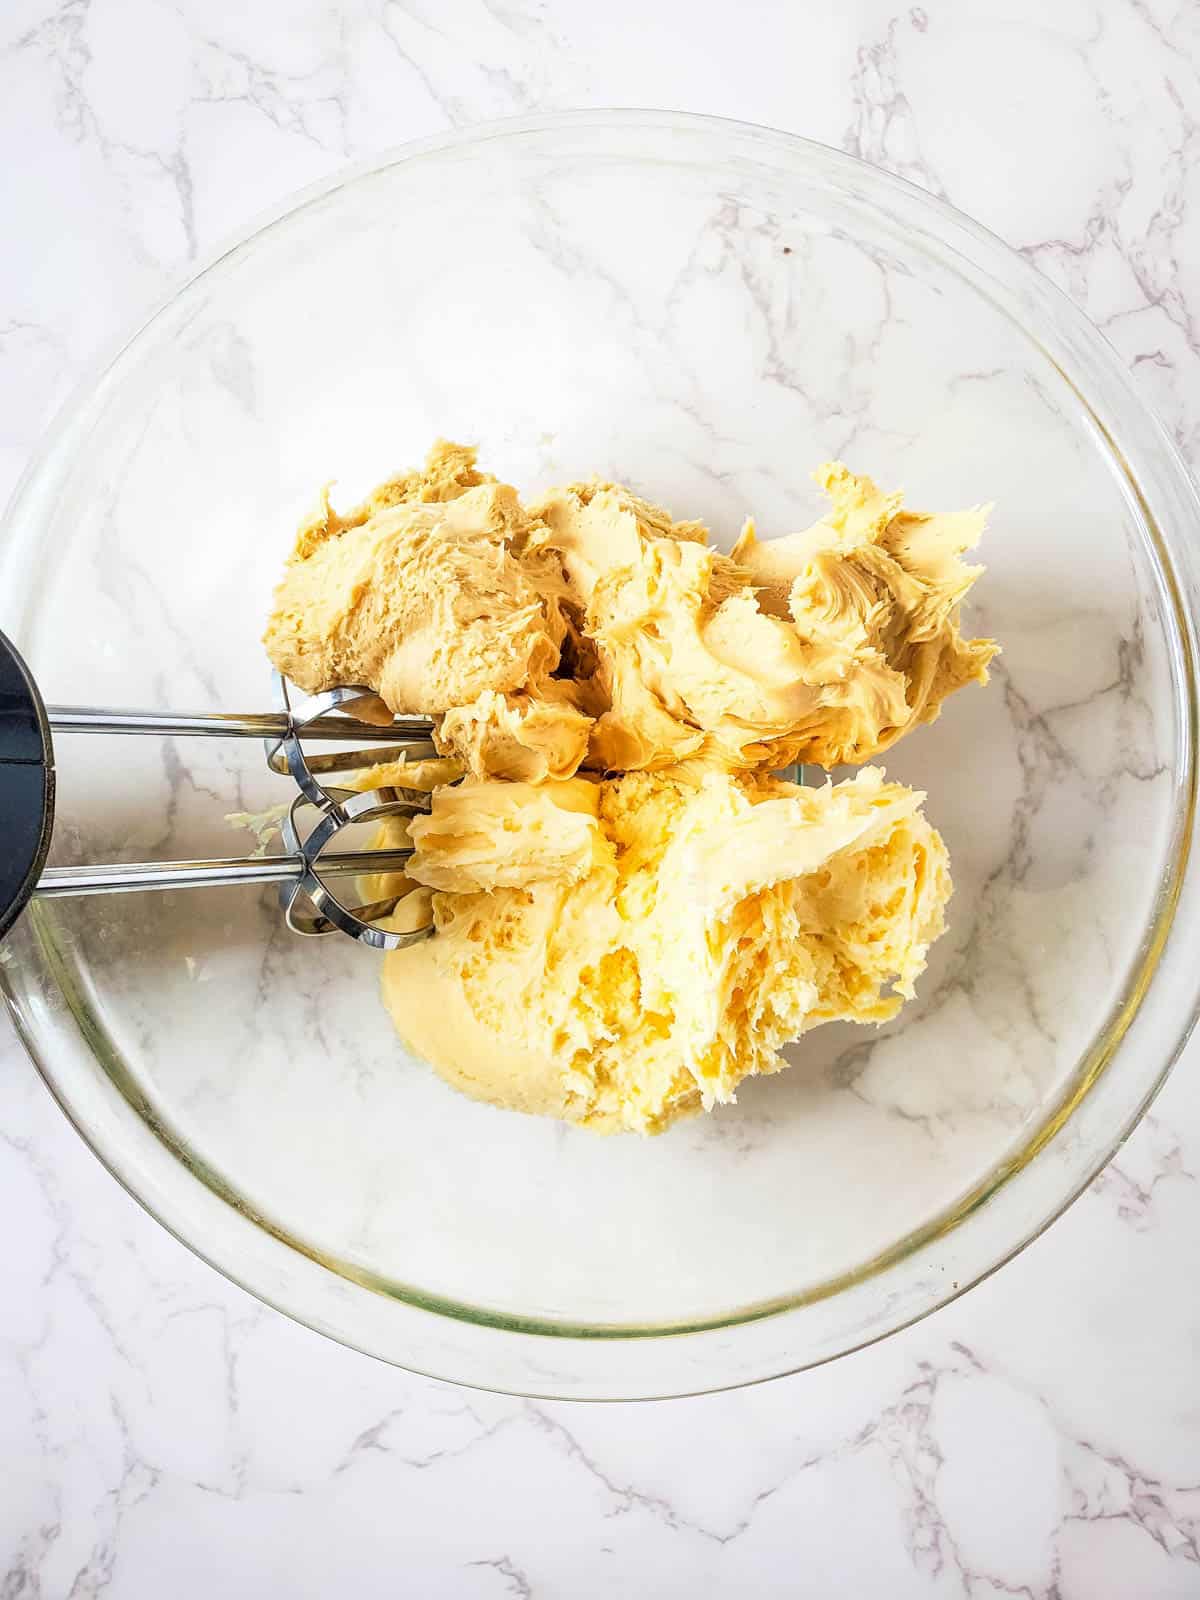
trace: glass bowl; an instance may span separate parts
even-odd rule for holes
[[[52,1090],[101,1159],[157,1218],[229,1277],[315,1329],[406,1367],[471,1384],[549,1396],[638,1397],[717,1389],[822,1362],[911,1322],[995,1269],[1055,1217],[1126,1137],[1176,1055],[1196,1009],[1197,886],[1188,866],[1196,782],[1195,495],[1175,454],[1108,347],[1069,302],[987,232],[902,181],[796,137],[693,116],[627,112],[540,117],[414,145],[306,196],[216,258],[161,309],[61,418],[16,495],[0,546],[2,617],[52,702],[268,710],[272,695],[259,635],[294,525],[329,478],[341,504],[420,457],[437,434],[478,443],[483,465],[527,490],[600,471],[731,538],[748,512],[767,536],[804,526],[819,508],[808,470],[835,456],[930,509],[996,501],[969,623],[1005,649],[988,689],[966,691],[885,759],[891,775],[920,786],[951,850],[957,894],[915,1003],[879,1033],[829,1025],[805,1038],[786,1074],[744,1086],[737,1104],[651,1140],[595,1135],[471,1103],[400,1048],[377,996],[377,958],[339,937],[314,945],[284,930],[271,891],[240,889],[38,903],[9,938],[1,973],[18,1026]],[[288,797],[254,744],[61,737],[56,860],[236,854],[225,816]]]

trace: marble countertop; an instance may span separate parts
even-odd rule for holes
[[[266,1309],[190,1255],[124,1195],[68,1127],[4,1023],[0,1029],[0,1456],[0,1594],[10,1600],[73,1596],[421,1596],[764,1595],[1116,1597],[1200,1596],[1200,1109],[1194,1045],[1121,1155],[1051,1232],[992,1280],[916,1328],[822,1371],[714,1398],[640,1406],[565,1405],[491,1397],[412,1377],[337,1347]],[[183,0],[10,0],[0,20],[0,90],[6,230],[0,261],[0,494],[7,494],[54,409],[102,346],[145,311],[196,255],[291,190],[402,140],[496,116],[566,106],[663,105],[736,116],[802,132],[904,174],[995,228],[1079,301],[1125,358],[1194,466],[1200,451],[1200,8],[1173,0],[934,0],[899,10],[868,0],[837,6],[752,0],[738,8],[573,0],[270,0],[252,7]]]

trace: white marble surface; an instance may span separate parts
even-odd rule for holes
[[[734,1395],[654,1406],[560,1406],[477,1396],[386,1369],[284,1321],[214,1275],[140,1212],[82,1147],[7,1034],[0,1043],[0,1460],[0,1596],[191,1595],[766,1595],[1114,1597],[1200,1595],[1200,1109],[1193,1048],[1120,1158],[1050,1234],[993,1280],[914,1330],[830,1369]],[[8,490],[55,405],[106,341],[153,302],[190,259],[291,189],[407,138],[492,116],[564,105],[678,105],[794,128],[898,170],[988,222],[1075,295],[1124,355],[1194,463],[1200,460],[1200,78],[1200,10],[1151,0],[935,0],[918,7],[743,4],[732,23],[718,6],[549,0],[216,4],[211,0],[10,0],[0,15],[0,118],[6,229],[0,260],[0,493]]]

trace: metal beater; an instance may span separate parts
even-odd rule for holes
[[[404,934],[377,925],[397,904],[396,896],[347,909],[335,897],[324,880],[402,870],[412,849],[324,853],[335,837],[350,825],[393,817],[407,818],[429,810],[429,794],[393,785],[358,791],[322,779],[354,769],[436,755],[429,719],[405,716],[383,725],[355,719],[352,707],[372,691],[348,686],[309,696],[275,674],[280,710],[265,714],[185,714],[45,705],[30,672],[12,643],[0,632],[0,908],[0,936],[7,931],[32,898],[277,882],[285,921],[297,933],[311,937],[339,931],[374,949],[392,950],[428,938],[431,925]],[[263,738],[270,769],[295,781],[298,792],[279,822],[285,853],[195,861],[44,867],[53,831],[55,800],[54,736],[70,733]],[[303,741],[345,741],[368,740],[372,747],[310,756]],[[313,809],[313,825],[306,832],[302,819],[306,807]]]

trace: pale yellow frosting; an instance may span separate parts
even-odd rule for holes
[[[265,637],[272,661],[306,690],[358,684],[380,697],[362,709],[430,714],[443,760],[361,774],[363,787],[392,782],[433,790],[431,815],[380,828],[379,845],[414,844],[409,870],[363,880],[364,900],[401,897],[393,922],[407,930],[433,915],[436,938],[385,957],[384,996],[400,1034],[452,1084],[480,1099],[597,1128],[657,1132],[679,1116],[729,1100],[744,1077],[779,1070],[782,1045],[824,1021],[884,1022],[912,993],[951,890],[945,847],[920,810],[923,797],[868,768],[838,786],[796,787],[770,774],[797,761],[824,766],[861,763],[937,713],[949,693],[986,678],[993,642],[961,636],[959,606],[980,570],[962,560],[983,533],[986,510],[920,514],[837,463],[816,473],[831,509],[807,531],[762,542],[749,520],[730,555],[720,554],[699,522],[679,522],[622,486],[596,481],[551,490],[532,503],[476,469],[473,450],[440,442],[421,470],[393,480],[344,517],[323,500],[301,529]]]
[[[781,1068],[780,1046],[826,1020],[882,1022],[896,1013],[922,969],[950,891],[945,848],[920,811],[922,796],[868,769],[840,785],[811,788],[707,766],[547,784],[535,789],[487,780],[436,791],[431,818],[412,823],[411,878],[434,887],[435,939],[384,958],[384,997],[401,1036],[455,1086],[480,1099],[609,1131],[657,1132],[678,1116],[730,1100],[743,1078]]]
[[[561,607],[568,593],[553,556],[518,556],[512,545],[526,519],[513,490],[500,484],[482,484],[443,504],[404,503],[377,508],[365,520],[344,525],[331,512],[326,536],[315,541],[312,523],[302,533],[305,555],[293,559],[278,590],[265,641],[272,661],[301,688],[315,690],[340,685],[367,685],[393,712],[434,713],[471,702],[487,691],[503,693],[540,686],[558,664],[566,624]]]
[[[274,664],[306,690],[362,683],[395,711],[436,717],[440,746],[474,774],[537,782],[587,770],[619,771],[668,766],[699,755],[735,767],[862,763],[938,712],[947,695],[971,681],[984,682],[995,645],[959,633],[959,605],[980,570],[961,559],[984,531],[985,509],[938,515],[904,511],[901,498],[831,463],[816,474],[832,505],[825,518],[803,533],[761,542],[749,522],[729,557],[715,550],[699,522],[679,522],[623,487],[598,481],[552,490],[526,508],[514,490],[477,472],[471,450],[441,442],[422,470],[391,481],[345,517],[331,510],[327,496],[301,529],[264,640]]]

